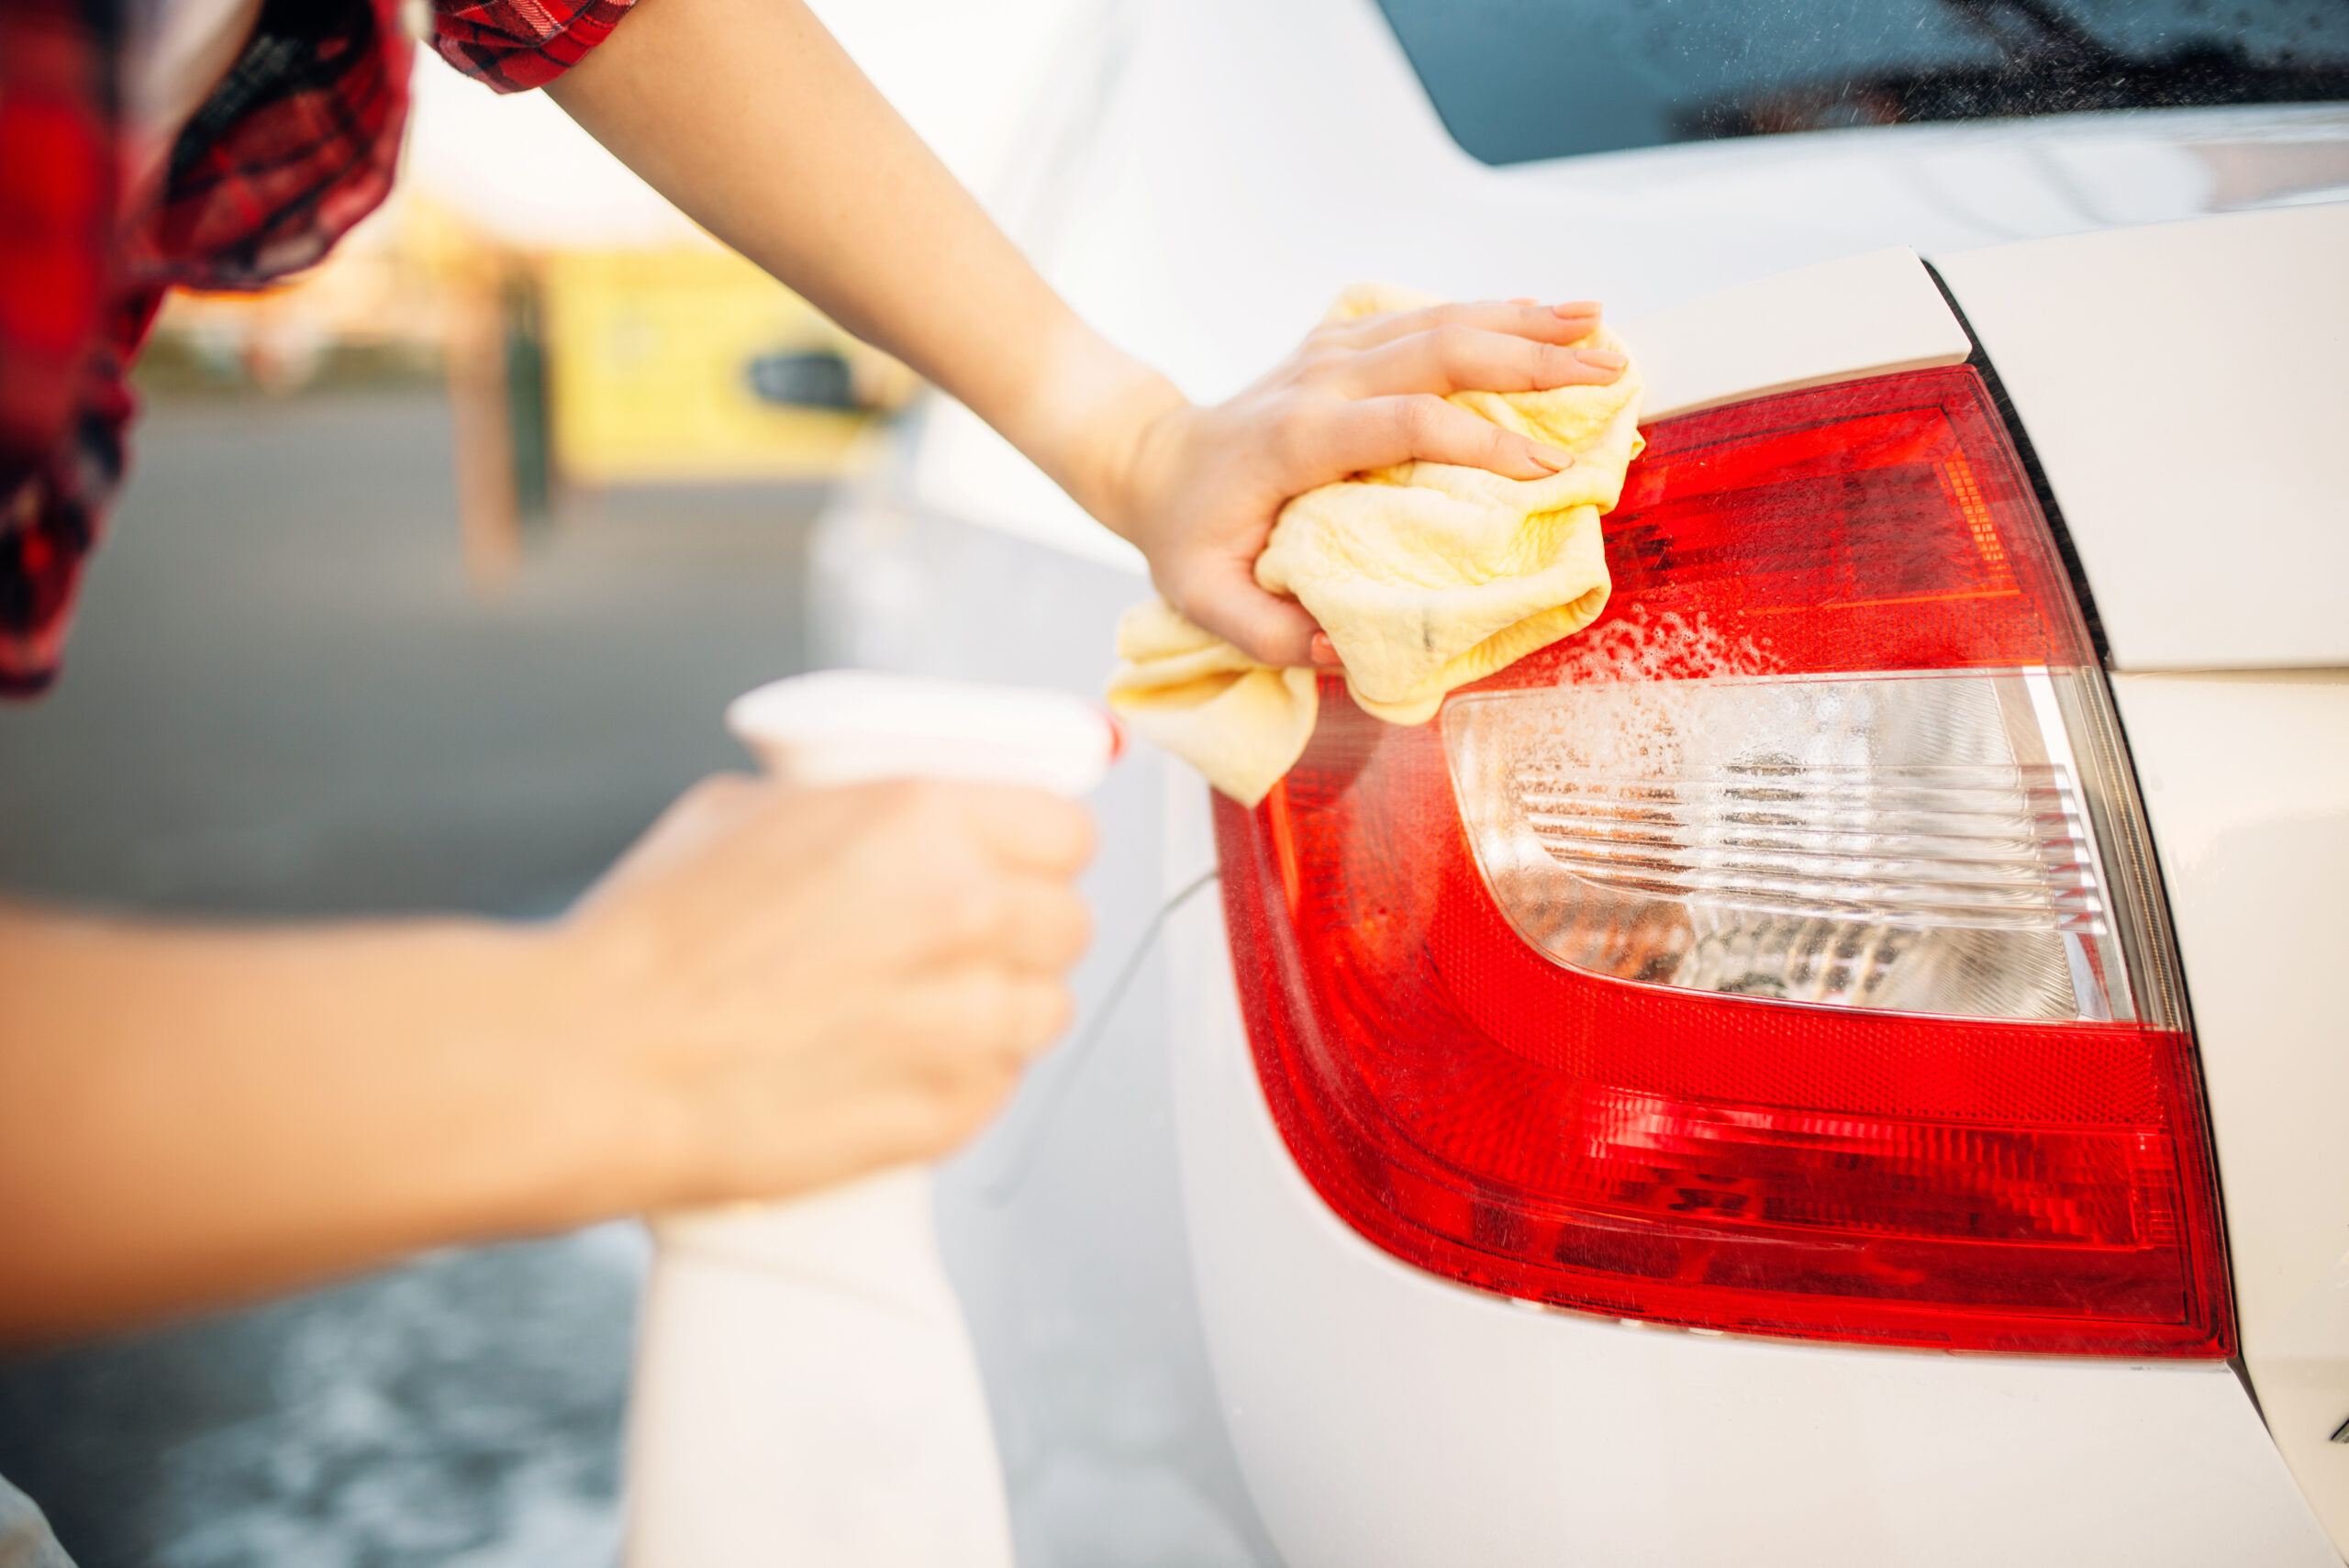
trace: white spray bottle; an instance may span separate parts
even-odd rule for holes
[[[1011,1568],[1013,1557],[1001,1471],[974,1350],[938,1250],[930,1169],[907,1166],[797,1199],[655,1218],[656,1251],[643,1308],[629,1421],[627,1568]],[[915,776],[1029,784],[1074,797],[1097,784],[1119,749],[1115,726],[1097,707],[1062,694],[837,671],[780,681],[736,699],[727,723],[776,774],[813,787]]]

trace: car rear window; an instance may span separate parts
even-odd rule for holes
[[[2092,110],[2324,101],[2349,98],[2349,6],[2339,0],[1378,0],[1443,121],[1467,152],[1491,165],[1705,139],[1866,125],[1957,120]]]

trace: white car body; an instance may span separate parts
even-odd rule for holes
[[[2210,1100],[2233,1270],[2238,1363],[1951,1355],[1675,1331],[1513,1303],[1426,1274],[1371,1244],[1306,1183],[1274,1126],[1248,1051],[1219,906],[1180,896],[1134,990],[1102,993],[1170,900],[1214,869],[1205,787],[1177,766],[1115,781],[1102,801],[1104,957],[1084,981],[1108,1058],[1047,1065],[1005,1126],[951,1173],[942,1196],[951,1251],[995,1394],[1024,1561],[1454,1564],[2334,1564],[2349,1550],[2349,1050],[2330,1004],[2329,961],[2349,944],[2349,576],[2343,482],[2332,460],[2349,424],[2349,113],[2332,107],[2189,111],[1803,134],[1488,169],[1448,137],[1370,0],[1152,4],[1097,16],[1071,47],[1074,75],[1098,89],[1046,114],[1034,165],[1044,172],[1000,205],[1052,280],[1095,321],[1203,397],[1226,395],[1282,354],[1344,284],[1382,277],[1451,296],[1601,296],[1650,370],[1653,417],[1788,388],[1963,361],[1979,341],[2042,464],[2092,598],[2165,883]],[[907,447],[829,519],[818,545],[817,607],[829,657],[852,662],[1091,689],[1108,661],[1106,630],[1123,604],[1147,591],[1130,553],[959,409],[932,407]]]

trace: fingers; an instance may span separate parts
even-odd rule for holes
[[[999,863],[1008,869],[1052,878],[1072,879],[1089,862],[1097,840],[1092,817],[1083,806],[1041,789],[1018,785],[986,784],[949,785],[975,838]]]
[[[1339,386],[1355,397],[1421,393],[1441,395],[1466,390],[1508,393],[1544,390],[1570,384],[1601,384],[1618,380],[1628,361],[1622,353],[1601,349],[1564,347],[1515,335],[1461,325],[1448,325],[1398,338],[1364,352],[1348,356],[1332,367]]]
[[[1074,1008],[1065,978],[1090,941],[1091,917],[1074,881],[1093,851],[1094,828],[1083,807],[1038,789],[905,780],[828,790],[736,778],[705,784],[683,797],[632,858],[637,870],[550,937],[563,984],[554,1034],[591,1039],[625,1101],[664,1106],[647,1179],[658,1204],[698,1202],[809,1188],[898,1159],[930,1157],[962,1140],[997,1107],[1026,1063],[1066,1031]]]
[[[1478,468],[1515,480],[1540,479],[1573,464],[1571,453],[1528,439],[1431,394],[1364,398],[1345,405],[1330,416],[1326,435],[1330,464],[1340,473],[1352,473],[1416,460]]]
[[[974,889],[952,914],[956,949],[978,960],[1021,976],[1056,978],[1074,966],[1088,946],[1091,937],[1091,914],[1083,897],[1067,883],[1020,877]]]
[[[1255,582],[1251,561],[1224,557],[1206,566],[1194,579],[1169,594],[1184,615],[1199,627],[1226,639],[1254,661],[1280,667],[1300,667],[1336,660],[1317,661],[1312,652],[1317,638],[1327,643],[1316,620],[1296,602],[1269,594]],[[1341,477],[1352,469],[1341,467],[1330,471],[1330,477]]]
[[[934,806],[944,816],[912,822],[917,868],[897,892],[911,917],[928,917],[919,962],[929,965],[973,962],[1018,976],[1056,980],[1080,959],[1091,939],[1090,911],[1074,882],[1093,851],[1095,833],[1090,814],[1078,805],[1038,789],[996,784],[941,784],[924,787],[912,807],[917,817]]]
[[[1057,1041],[1067,1030],[1074,1018],[1074,1003],[1067,987],[1056,979],[1013,977],[1001,986],[998,1018],[1002,1048],[1022,1062],[1032,1060]]]
[[[1601,306],[1595,301],[1580,301],[1551,306],[1524,301],[1442,305],[1367,317],[1322,328],[1315,335],[1319,341],[1363,351],[1406,337],[1453,326],[1510,335],[1542,343],[1568,346],[1589,335],[1601,323]]]
[[[1021,1065],[1054,1044],[1074,1020],[1074,999],[1058,976],[1022,975],[979,964],[937,973],[918,992],[906,995],[893,1021],[907,1039],[921,1042],[918,1070],[926,1077],[985,1076],[1004,1067]]]
[[[1014,885],[1007,901],[1004,920],[1006,935],[1004,956],[1008,964],[1023,974],[1057,979],[1074,967],[1090,946],[1093,931],[1091,913],[1085,899],[1068,884],[1030,882]]]
[[[1018,976],[979,965],[935,975],[898,996],[888,1019],[860,1043],[864,1060],[894,1055],[896,1068],[857,1102],[851,1114],[829,1122],[836,1137],[844,1128],[856,1133],[849,1171],[942,1157],[967,1141],[1001,1109],[1027,1065],[1063,1038],[1074,1018],[1074,1003],[1066,986],[1056,980]]]

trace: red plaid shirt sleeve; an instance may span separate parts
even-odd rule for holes
[[[158,205],[128,227],[118,218],[121,128],[115,86],[123,15],[102,0],[0,0],[0,696],[36,694],[54,679],[84,560],[97,543],[127,463],[126,431],[135,408],[127,376],[166,286],[253,289],[316,262],[390,191],[406,109],[411,48],[397,26],[398,0],[266,0],[242,55],[174,142]],[[625,15],[632,0],[435,0],[435,48],[459,69],[508,93],[542,85],[579,61]]]
[[[606,38],[631,6],[633,0],[435,0],[435,48],[451,65],[504,93],[540,87],[562,74]]]

